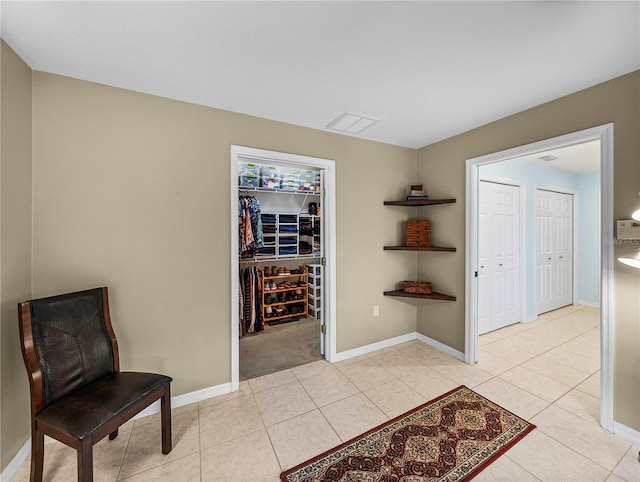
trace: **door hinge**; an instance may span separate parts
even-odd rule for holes
[[[478,275],[478,271],[475,271],[475,276],[477,279]]]
[[[326,264],[326,259],[327,258],[323,257],[321,259],[321,263],[324,267]]]
[[[326,334],[326,326],[324,324],[321,326],[321,330],[322,334]]]

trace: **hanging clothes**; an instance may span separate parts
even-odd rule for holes
[[[259,201],[254,196],[240,196],[238,208],[239,238],[239,252],[240,256],[252,256],[256,254],[260,248],[264,246],[264,241],[262,224]]]
[[[262,271],[255,266],[249,266],[240,271],[240,321],[242,334],[260,331],[264,328],[264,321],[262,315]]]

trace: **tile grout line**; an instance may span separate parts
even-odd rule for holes
[[[591,423],[587,420],[586,420],[578,415],[571,412],[560,406],[555,403],[565,396],[573,390],[578,390],[577,387],[585,381],[596,373],[600,371],[599,368],[595,373],[589,375],[583,380],[579,383],[571,388],[572,389],[562,395],[552,402],[548,402],[548,406],[536,413],[537,414],[533,416],[528,420],[531,420],[547,409],[552,406],[578,418],[582,421],[586,423]],[[583,458],[587,458],[581,454],[571,447],[562,442],[538,427],[537,429],[542,433],[573,452]],[[609,469],[596,462],[592,460],[590,461],[600,467],[609,473],[609,477],[613,474],[615,469],[624,458],[627,452],[616,461],[612,469]],[[596,329],[598,327],[592,327],[579,334],[578,334],[562,343],[554,348],[562,349],[561,346],[572,341],[574,341],[578,338]],[[528,368],[522,366],[526,363],[532,360],[541,356],[551,350],[548,350],[536,356],[517,365],[524,368]],[[555,321],[560,319],[571,314],[572,314],[582,310],[579,309],[571,311],[571,312],[548,321],[549,322]],[[534,370],[532,370],[533,372],[555,381],[558,381],[549,377]],[[579,354],[574,353],[567,350],[563,350],[574,356],[584,356]],[[512,336],[516,336],[518,334],[514,334],[504,338],[499,341],[503,340]],[[511,459],[510,460],[518,465],[520,465],[516,462]],[[537,396],[530,392],[526,391],[532,395]],[[509,383],[505,379],[504,382]],[[596,427],[600,427],[597,424]],[[497,354],[493,356],[498,356]],[[589,358],[588,356],[584,358]]]
[[[132,427],[127,436],[127,441],[125,445],[125,448],[122,455],[116,476],[115,481],[119,481],[120,479],[120,475],[126,454],[129,447],[130,442],[132,433],[135,425],[135,422],[132,426]]]
[[[256,399],[255,398],[255,394],[249,383],[249,389],[250,387],[252,397],[257,408],[263,424],[264,428],[263,428],[267,436],[268,440],[281,472],[284,470],[282,462],[279,457],[268,429],[268,427],[265,422]]]

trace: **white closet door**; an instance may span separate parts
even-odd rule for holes
[[[493,196],[486,182],[480,182],[479,197],[478,260],[478,328],[479,334],[487,333],[492,330],[491,325],[491,281],[489,265],[489,259],[492,255],[492,248],[490,244],[489,234],[491,230],[491,221],[490,217],[491,209],[487,206],[487,202],[493,202]]]
[[[537,189],[536,194],[536,294],[537,314],[553,310],[573,303],[573,195],[569,194]]]
[[[519,187],[515,186],[485,181],[480,181],[479,226],[478,315],[479,333],[481,334],[501,328],[520,321],[520,261],[519,257],[520,233],[520,201]]]

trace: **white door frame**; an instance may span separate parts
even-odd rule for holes
[[[238,222],[238,163],[241,158],[251,158],[258,162],[303,165],[324,170],[324,190],[325,194],[322,202],[325,224],[323,231],[324,254],[326,259],[324,282],[323,308],[326,328],[325,339],[325,358],[330,362],[336,361],[336,230],[335,160],[333,160],[279,152],[234,145],[231,145],[231,249],[230,255],[231,291],[231,391],[239,390],[239,309],[238,305],[239,295],[238,281],[239,277],[239,255],[238,232],[236,227]]]
[[[570,189],[546,185],[534,184],[534,191],[541,190],[554,192],[562,194],[573,195],[572,204],[572,213],[573,217],[572,222],[572,245],[573,255],[572,259],[573,267],[572,295],[573,303],[577,303],[579,300],[577,279],[579,275],[578,270],[578,244],[577,233],[579,228],[578,224],[580,214],[578,210],[579,208],[579,192]],[[537,318],[537,312],[536,315],[531,321]],[[534,241],[538,236],[534,236]]]
[[[613,124],[611,123],[514,148],[466,160],[466,230],[465,253],[465,362],[472,364],[477,362],[478,358],[479,343],[477,321],[477,283],[474,272],[478,270],[477,261],[477,208],[479,173],[479,166],[580,143],[600,139],[601,158],[600,169],[600,204],[601,208],[600,237],[602,241],[600,245],[600,306],[601,346],[600,421],[601,426],[610,432],[614,431],[613,408],[613,348],[614,334],[613,247],[611,242],[605,242],[613,239],[613,166],[614,162],[613,145]]]
[[[520,321],[524,322],[528,321],[526,310],[527,302],[526,277],[527,273],[526,266],[526,252],[527,248],[526,243],[526,182],[521,180],[517,180],[509,178],[486,175],[479,175],[479,181],[484,181],[514,186],[518,187],[519,193],[519,268],[519,281],[520,285],[519,289]]]

